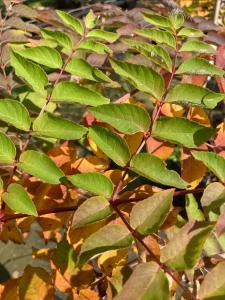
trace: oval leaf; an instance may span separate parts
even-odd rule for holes
[[[225,94],[219,93],[214,92],[206,88],[205,88],[191,84],[186,83],[182,84],[178,84],[176,85],[171,89],[170,89],[165,101],[174,103],[177,102],[188,102],[193,104],[206,106],[206,107],[211,109],[215,108],[220,101],[224,100],[225,96]]]
[[[164,222],[170,210],[173,199],[173,194],[174,190],[166,190],[157,193],[152,196],[147,198],[133,206],[130,216],[130,223],[132,227],[137,230],[140,234],[144,235],[148,235],[158,230],[159,228]]]
[[[79,267],[85,264],[89,260],[97,255],[110,250],[114,250],[118,249],[127,248],[131,245],[133,240],[131,235],[127,228],[123,225],[115,224],[108,224],[87,238],[83,244],[80,253],[78,263]]]
[[[183,44],[179,51],[182,52],[192,52],[205,53],[209,53],[214,54],[216,51],[211,45],[202,41],[193,39],[194,40],[189,40]]]
[[[102,43],[101,43],[89,38],[90,39],[86,39],[79,44],[78,49],[90,50],[88,51],[93,52],[100,54],[107,54],[112,53],[112,51],[109,47]]]
[[[0,120],[5,122],[17,128],[25,131],[29,131],[31,123],[30,119],[29,114],[25,106],[19,102],[15,100],[9,99],[0,99]]]
[[[224,203],[225,203],[225,189],[224,185],[218,182],[213,182],[206,187],[203,193],[201,200],[201,204],[205,212],[206,211],[207,212],[215,210],[219,207]]]
[[[176,74],[184,74],[203,75],[209,75],[213,76],[215,75],[220,76],[224,76],[225,75],[225,71],[212,64],[207,60],[202,58],[195,57],[184,61],[179,67],[177,71],[176,70]]]
[[[18,165],[19,169],[48,183],[53,184],[60,184],[61,182],[61,178],[65,176],[64,174],[49,157],[45,154],[32,150],[28,150],[21,154]]]
[[[129,161],[131,156],[129,148],[125,140],[118,135],[114,133],[108,129],[98,126],[92,126],[89,130],[89,135],[91,138],[104,153],[118,165],[121,166],[125,166],[128,162]]]
[[[200,37],[204,35],[204,33],[200,30],[193,28],[188,27],[184,27],[178,32],[178,36],[191,37]]]
[[[173,35],[169,32],[154,28],[145,28],[143,29],[139,29],[134,32],[139,35],[150,39],[160,44],[165,44],[170,47],[175,48],[176,46],[176,41]]]
[[[112,183],[111,180],[104,175],[100,173],[91,172],[89,173],[77,174],[70,176],[67,177],[69,180],[73,185],[88,191],[96,195],[105,196],[103,197],[110,198],[113,192],[114,188]]]
[[[13,184],[10,184],[7,190],[8,191],[3,194],[3,199],[9,208],[16,212],[25,214],[29,215],[38,216],[38,214],[35,206],[26,191],[21,185],[16,183],[11,183]]]
[[[212,152],[193,151],[192,150],[192,155],[193,155],[195,159],[202,161],[204,165],[206,165],[208,169],[214,173],[224,184],[225,180],[225,159],[221,156],[216,153]]]
[[[85,87],[83,87],[75,83],[63,81],[56,85],[56,86],[53,91],[52,96],[52,101],[57,102],[61,102],[78,103],[86,105],[95,106],[97,106],[103,104],[107,104],[109,101],[109,99],[104,97],[100,94]]]
[[[167,278],[163,271],[159,267],[155,262],[148,262],[146,263],[140,263],[134,270],[132,274],[126,282],[122,289],[114,299],[115,300],[169,300],[169,283]]]
[[[15,69],[16,74],[17,76],[22,78],[30,85],[32,89],[38,92],[44,92],[45,87],[48,83],[48,78],[46,74],[41,67],[27,60],[17,53],[11,51],[11,55],[10,58],[11,64]]]
[[[111,65],[115,72],[124,78],[141,91],[144,92],[148,93],[159,99],[162,97],[164,90],[164,81],[161,75],[156,72],[152,69],[143,65],[138,65],[120,61],[112,60],[110,60]]]
[[[154,123],[152,133],[153,137],[163,140],[166,140],[176,144],[179,144],[189,148],[198,147],[212,137],[216,132],[216,130],[212,128],[206,127],[195,122],[183,118],[173,117],[175,118],[165,117],[161,117]]]
[[[161,261],[167,265],[170,268],[177,271],[182,271],[188,269],[192,269],[197,262],[200,256],[205,242],[207,238],[213,229],[213,225],[206,222],[198,222],[190,221],[182,227],[178,233],[173,236],[173,239],[170,240],[168,244],[161,249]]]
[[[76,18],[72,16],[72,15],[65,12],[64,11],[56,10],[57,15],[59,16],[64,23],[80,35],[82,36],[84,33],[84,29],[82,24],[79,19]]]
[[[54,30],[41,29],[41,33],[43,38],[49,40],[54,40],[52,41],[57,42],[57,44],[68,49],[71,49],[73,45],[72,42],[71,38],[66,34],[63,32],[55,30],[53,31]]]
[[[49,47],[43,46],[36,46],[38,47],[27,48],[16,53],[27,59],[31,60],[39,64],[52,68],[61,68],[63,64],[62,58],[61,57],[59,53],[55,50]]]
[[[133,134],[137,132],[145,132],[149,129],[150,125],[150,118],[148,113],[142,108],[132,104],[122,103],[124,104],[107,104],[96,107],[90,109],[91,113],[98,119],[112,126],[118,130],[126,134]]]
[[[107,31],[100,29],[95,29],[91,31],[90,31],[87,36],[90,37],[92,37],[100,39],[107,42],[112,43],[116,41],[119,37],[119,34],[114,32]]]
[[[106,198],[99,196],[95,196],[97,197],[92,197],[83,202],[78,208],[75,212],[74,215],[72,224],[73,228],[77,228],[103,220],[110,216],[112,214],[113,210],[108,201]]]
[[[169,18],[156,14],[147,13],[143,12],[145,13],[142,13],[144,20],[149,23],[153,25],[165,28],[173,28],[173,24],[171,22]]]
[[[44,113],[36,119],[34,120],[33,125],[33,134],[45,137],[50,137],[68,140],[73,140],[80,139],[87,133],[87,129],[83,126],[77,124],[69,120],[64,119],[47,113]]]
[[[186,182],[180,177],[178,173],[172,170],[167,169],[164,161],[153,155],[146,153],[142,153],[135,155],[132,159],[130,164],[131,170],[132,170],[138,174],[145,177],[150,180],[167,186],[173,186],[181,189],[185,189],[187,186],[187,182]]]
[[[4,133],[0,132],[0,162],[3,163],[13,163],[15,159],[16,153],[16,148],[12,141],[7,137]]]

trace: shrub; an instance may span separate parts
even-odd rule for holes
[[[55,291],[61,291],[69,299],[130,299],[223,299],[225,295],[225,266],[222,255],[225,248],[224,237],[225,168],[224,149],[224,122],[213,129],[211,115],[224,99],[224,48],[213,46],[203,41],[204,33],[197,29],[186,26],[183,14],[176,10],[166,17],[145,11],[139,15],[143,18],[135,27],[128,24],[123,25],[121,14],[116,20],[117,10],[114,16],[95,14],[91,9],[82,21],[62,11],[42,15],[20,4],[6,2],[6,9],[1,24],[1,83],[0,118],[1,122],[0,149],[2,199],[0,220],[2,225],[1,240],[6,241],[11,239],[22,243],[33,222],[38,222],[42,229],[41,236],[47,242],[54,241],[55,247],[33,249],[33,258],[48,260],[48,269],[28,265],[19,279],[10,279],[1,285],[1,299],[54,299]],[[20,16],[47,22],[48,27],[38,27],[32,22],[25,21]],[[85,113],[80,124],[74,122],[74,115]],[[218,88],[213,91],[206,87],[213,84]]]

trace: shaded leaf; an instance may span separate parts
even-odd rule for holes
[[[205,142],[215,134],[215,129],[203,126],[196,122],[190,121],[184,118],[178,118],[176,117],[172,118],[166,117],[162,117],[154,122],[152,133],[153,137],[171,142],[178,144],[183,145],[190,148],[197,147]]]
[[[68,177],[69,180],[73,185],[88,191],[94,194],[102,196],[108,198],[112,195],[113,191],[113,185],[110,179],[109,179],[101,173],[89,172],[90,173],[76,174]]]
[[[170,47],[175,48],[176,46],[176,42],[174,36],[169,32],[154,28],[146,28],[142,29],[139,29],[134,32],[139,35],[150,39],[160,44],[165,44]]]
[[[112,53],[112,51],[109,47],[104,44],[94,40],[90,38],[88,39],[86,39],[79,44],[78,49],[90,50],[88,51],[93,52],[100,54],[107,54]]]
[[[107,104],[109,101],[109,99],[96,92],[72,82],[63,81],[56,85],[56,86],[53,91],[52,96],[53,101],[57,102],[61,102],[78,103],[86,105],[97,106],[103,104]]]
[[[6,122],[11,125],[17,128],[25,131],[29,131],[31,122],[30,120],[29,113],[24,105],[22,104],[18,101],[10,99],[0,99],[0,120]]]
[[[129,161],[131,156],[129,148],[127,144],[123,138],[118,135],[114,133],[108,129],[98,126],[92,126],[89,130],[89,135],[91,138],[104,153],[117,164],[120,166],[125,166],[128,162]]]
[[[127,248],[132,244],[132,237],[130,233],[127,228],[123,225],[115,224],[108,224],[97,231],[87,238],[83,244],[80,253],[78,262],[78,266],[82,266],[84,264],[90,259],[101,253],[111,250]]]
[[[180,229],[178,233],[175,234],[168,244],[161,249],[161,261],[167,265],[170,268],[177,271],[180,271],[193,268],[197,262],[199,258],[205,242],[213,228],[213,225],[205,222],[198,222],[190,221]]]
[[[52,40],[58,43],[59,45],[64,47],[68,49],[71,49],[73,45],[72,42],[71,38],[68,35],[61,31],[53,30],[48,30],[44,28],[42,28],[41,31],[41,35],[42,35],[44,39]]]
[[[152,196],[147,198],[133,206],[130,216],[130,223],[132,227],[137,230],[140,234],[144,235],[148,235],[158,230],[159,228],[164,222],[169,212],[172,203],[173,197],[173,190],[166,190],[161,192],[156,193]]]
[[[151,300],[169,300],[169,285],[167,277],[164,273],[155,262],[149,262],[145,263],[140,263],[134,270],[130,277],[125,284],[119,294],[113,299],[118,300],[142,300],[146,299]]]
[[[22,77],[33,89],[34,90],[38,92],[44,92],[45,87],[48,83],[48,79],[46,74],[41,67],[27,60],[17,53],[11,51],[11,55],[10,58],[11,64],[15,69],[16,74],[18,77]]]
[[[209,170],[213,172],[222,182],[225,182],[225,171],[224,173],[225,167],[225,159],[216,153],[212,152],[208,152],[192,151],[192,156],[193,154],[194,158],[203,162],[203,164],[205,164]]]
[[[16,212],[36,216],[38,215],[36,208],[26,191],[21,185],[16,183],[11,183],[7,189],[7,190],[8,191],[3,194],[3,199],[9,208]]]
[[[76,18],[72,16],[72,15],[65,12],[64,11],[56,10],[57,15],[59,16],[64,23],[76,32],[82,36],[84,33],[84,29],[82,24],[79,19]]]
[[[130,165],[131,169],[132,170],[140,175],[145,177],[154,182],[169,186],[173,186],[181,189],[185,189],[187,187],[187,183],[182,179],[181,178],[178,173],[172,170],[168,170],[164,161],[153,155],[145,153],[141,153],[136,155],[132,158]]]
[[[83,227],[83,226],[103,220],[112,214],[113,211],[109,203],[105,198],[100,196],[95,196],[97,197],[92,197],[83,202],[78,208],[75,212],[74,215],[72,225],[75,228]]]
[[[120,61],[114,60],[110,60],[111,65],[115,72],[127,80],[138,89],[143,92],[149,93],[150,94],[159,99],[162,97],[164,90],[164,81],[161,75],[149,67],[147,67],[143,65],[138,65]]]
[[[194,57],[184,61],[179,67],[176,72],[176,74],[185,74],[204,75],[209,75],[213,76],[215,75],[220,76],[224,76],[225,75],[225,71],[212,64],[207,60],[202,58],[196,57]]]
[[[61,178],[64,177],[64,174],[56,165],[46,154],[42,153],[32,150],[27,150],[20,155],[20,157],[18,165],[19,169],[46,182],[52,184],[60,184],[61,182]]]
[[[192,220],[197,221],[204,221],[205,219],[204,215],[200,208],[199,209],[198,203],[193,194],[187,194],[186,196],[185,194],[186,205],[187,206],[185,206],[189,222],[190,221]]]
[[[107,42],[112,43],[116,41],[119,37],[119,34],[114,32],[107,31],[100,29],[95,29],[91,31],[86,35],[89,37],[99,38],[100,39]]]
[[[98,119],[104,122],[109,124],[118,130],[126,134],[133,134],[137,132],[145,132],[149,129],[150,123],[150,118],[147,112],[142,108],[136,105],[124,103],[122,104],[109,104],[101,105],[97,107],[90,109],[91,113]]]
[[[87,129],[83,126],[77,124],[69,120],[64,119],[47,113],[45,113],[40,116],[34,120],[33,125],[33,131],[34,135],[38,135],[47,137],[60,138],[58,139],[73,140],[80,139],[87,133]]]
[[[225,98],[225,94],[219,93],[217,93],[206,88],[201,87],[196,85],[185,83],[181,84],[179,84],[175,85],[172,89],[170,89],[166,99],[167,102],[187,102],[198,105],[203,105],[211,109],[215,108],[219,102],[220,102]]]
[[[15,159],[16,153],[16,148],[12,141],[7,137],[4,133],[0,132],[0,162],[3,163],[13,163]]]
[[[194,40],[189,40],[183,44],[179,51],[182,52],[193,52],[204,53],[208,53],[215,54],[216,50],[209,44],[202,41],[193,39]]]
[[[225,201],[225,189],[224,185],[218,182],[212,182],[214,183],[210,183],[205,189],[202,196],[201,200],[201,204],[204,210],[208,212],[216,209],[222,205]]]
[[[202,300],[223,300],[225,296],[225,277],[221,275],[224,274],[225,268],[225,263],[224,261],[219,263],[208,273],[207,273],[200,287],[200,289],[198,295]]]

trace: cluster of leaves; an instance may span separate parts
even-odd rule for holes
[[[139,22],[135,28],[129,21],[133,15],[126,15],[118,8],[109,5],[100,13],[90,10],[82,21],[63,11],[41,14],[15,1],[5,1],[6,7],[1,21],[0,44],[1,89],[0,112],[1,128],[0,137],[1,189],[1,240],[22,243],[33,222],[38,222],[42,229],[41,238],[55,243],[55,247],[33,249],[33,258],[48,261],[48,268],[27,266],[22,275],[0,284],[1,299],[54,299],[56,292],[61,291],[67,299],[150,299],[154,300],[181,299],[223,299],[225,295],[224,261],[225,241],[225,151],[225,122],[220,123],[216,128],[212,126],[210,116],[217,107],[222,105],[225,95],[225,47],[206,43],[202,30],[186,26],[183,15],[177,12],[166,17],[144,10],[138,15]],[[85,111],[81,125],[68,118],[64,109],[69,103],[72,117],[79,104]],[[32,20],[45,21],[47,27],[37,27]],[[216,85],[216,90],[209,89],[208,83]]]

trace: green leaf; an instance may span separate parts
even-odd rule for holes
[[[59,139],[72,140],[80,139],[87,133],[87,129],[83,126],[75,123],[69,120],[64,119],[47,113],[45,113],[40,116],[34,120],[33,127],[33,131],[34,135],[37,135],[47,137],[51,137]]]
[[[40,112],[40,111],[45,104],[46,103],[47,91],[46,92],[41,94],[37,92],[27,92],[29,91],[22,93],[21,92],[19,96],[21,103],[30,109],[35,111]],[[45,109],[46,112],[50,112],[50,113],[54,112],[57,106],[56,103],[54,103],[50,101],[47,105]]]
[[[181,189],[185,189],[187,187],[188,183],[183,180],[179,175],[178,173],[172,170],[168,170],[164,161],[153,155],[146,153],[142,153],[135,155],[132,159],[130,164],[131,170],[132,170],[138,174],[145,177],[150,180],[167,186],[173,186]]]
[[[42,35],[44,39],[51,40],[52,40],[58,44],[59,45],[68,49],[72,49],[73,45],[71,38],[68,35],[61,31],[53,30],[48,30],[43,28],[42,30],[41,28],[41,35]]]
[[[139,35],[150,39],[160,44],[164,44],[170,47],[175,48],[176,48],[176,42],[174,36],[169,32],[154,28],[146,28],[142,29],[139,29],[134,32]]]
[[[84,29],[82,24],[79,19],[76,18],[72,16],[72,15],[65,12],[64,11],[56,10],[57,15],[58,15],[65,24],[76,32],[80,35],[82,36],[84,33]]]
[[[33,61],[39,64],[52,68],[61,68],[63,64],[62,58],[61,57],[58,51],[49,47],[43,46],[36,46],[38,47],[26,48],[17,52],[20,55],[25,58]]]
[[[56,86],[53,90],[52,97],[52,101],[57,102],[79,103],[84,105],[97,106],[103,104],[107,104],[110,100],[106,98],[100,94],[85,87],[79,85],[73,82],[72,82],[63,81],[56,85]]]
[[[29,114],[25,106],[19,102],[15,100],[11,99],[0,99],[0,120],[5,122],[17,128],[25,131],[29,131],[31,122],[30,119]]]
[[[179,67],[177,71],[176,70],[176,74],[185,74],[202,75],[206,75],[215,76],[213,75],[220,76],[224,76],[225,72],[223,70],[212,64],[207,60],[202,58],[195,57],[184,61]]]
[[[96,195],[103,196],[107,198],[110,198],[112,194],[114,189],[113,184],[109,178],[102,174],[100,173],[91,172],[87,173],[77,174],[70,176],[67,177],[72,184],[77,187],[81,188],[90,192]]]
[[[3,163],[13,163],[15,159],[16,153],[16,148],[12,141],[7,137],[4,133],[0,132],[0,162]]]
[[[174,117],[173,118],[167,117],[161,117],[155,122],[153,126],[152,135],[157,139],[169,141],[173,143],[182,145],[189,148],[198,147],[212,137],[216,132],[215,128],[210,128],[202,125],[196,122],[191,121],[184,118]]]
[[[194,40],[189,40],[183,44],[179,51],[182,52],[193,52],[204,53],[208,53],[215,54],[216,50],[209,44],[202,41],[193,39]]]
[[[27,150],[20,155],[20,157],[18,165],[19,169],[48,183],[53,184],[60,184],[61,182],[61,178],[65,176],[64,174],[56,165],[46,154],[42,153],[32,150]]]
[[[145,13],[142,13],[143,17],[146,22],[159,27],[168,28],[172,28],[173,26],[169,18],[156,14],[147,13],[143,12]]]
[[[133,229],[137,230],[141,235],[147,235],[151,234],[159,229],[159,228],[164,222],[169,212],[173,199],[173,195],[174,189],[166,190],[156,193],[152,196],[147,198],[133,206],[130,216],[130,223]]]
[[[48,83],[48,78],[46,74],[41,67],[27,60],[17,53],[11,51],[10,59],[12,67],[14,67],[17,76],[23,78],[32,88],[34,90],[38,92],[44,92],[45,87]]]
[[[225,203],[225,189],[224,185],[218,182],[213,182],[206,187],[201,198],[201,204],[205,212],[213,211],[219,207],[224,203]]]
[[[184,21],[184,17],[183,14],[178,11],[179,12],[173,11],[172,11],[169,17],[170,21],[172,22],[173,26],[175,29],[179,29],[183,24],[185,20]]]
[[[38,214],[35,206],[31,199],[24,188],[19,184],[15,183],[11,183],[13,184],[10,184],[7,190],[8,191],[3,194],[3,199],[9,208],[16,212],[35,216],[38,216]]]
[[[127,228],[123,225],[115,224],[108,224],[87,238],[83,244],[80,253],[78,263],[79,268],[89,260],[97,255],[110,250],[114,250],[118,249],[127,248],[131,245],[133,240],[131,235]]]
[[[225,94],[219,93],[214,92],[206,88],[205,88],[191,84],[185,83],[181,84],[179,84],[175,85],[172,89],[170,89],[165,101],[174,103],[177,102],[188,102],[193,104],[206,106],[206,107],[211,109],[215,108],[220,101],[224,100],[225,96]]]
[[[199,296],[201,300],[221,300],[225,299],[225,278],[223,275],[225,271],[225,262],[223,261],[217,264],[213,269],[208,272],[204,278],[203,282],[201,284],[198,295]]]
[[[170,268],[177,271],[181,271],[193,268],[199,259],[202,250],[205,242],[212,230],[214,226],[209,223],[205,222],[198,222],[190,221],[181,228],[179,232],[175,234],[168,244],[161,249],[161,261],[167,265]]]
[[[126,142],[123,138],[109,130],[109,129],[98,126],[92,126],[89,130],[89,135],[91,138],[104,153],[118,165],[123,167],[127,164],[130,159],[131,156],[129,148]]]
[[[148,262],[146,263],[142,263],[138,264],[118,295],[113,299],[115,300],[169,300],[169,285],[168,280],[164,273],[155,262]]]
[[[92,29],[96,26],[98,19],[98,17],[94,14],[92,9],[91,8],[85,18],[85,25],[87,29]]]
[[[113,210],[108,201],[106,198],[100,196],[96,196],[88,199],[81,204],[75,212],[74,215],[72,224],[73,228],[79,228],[84,226],[90,224],[103,220],[110,216],[113,212]]]
[[[73,58],[69,63],[66,68],[66,71],[83,79],[86,79],[98,82],[111,82],[112,80],[100,70],[97,68],[90,65],[86,60],[79,58]]]
[[[79,44],[78,49],[90,50],[88,51],[93,52],[100,54],[107,54],[112,53],[112,50],[107,46],[102,43],[96,41],[90,38],[88,39],[86,39]]]
[[[150,125],[150,118],[148,113],[142,108],[132,104],[123,103],[121,104],[107,104],[96,107],[90,109],[91,113],[98,119],[110,125],[120,131],[126,134],[133,134],[137,132],[145,132],[149,129]]]
[[[165,49],[160,46],[156,45],[153,45],[148,43],[133,39],[123,39],[123,43],[124,42],[139,52],[146,57],[162,67],[170,71],[172,70],[172,62],[169,54]]]
[[[160,74],[159,74],[151,68],[143,65],[138,65],[120,61],[114,60],[110,60],[111,65],[115,72],[124,78],[141,91],[144,92],[148,93],[159,99],[162,97],[164,90],[164,80]]]
[[[202,161],[205,166],[211,171],[224,183],[225,181],[225,159],[221,156],[216,153],[212,152],[192,151],[192,155],[193,155],[195,159]]]
[[[92,37],[100,39],[107,42],[112,43],[116,41],[119,37],[119,34],[114,32],[107,31],[100,29],[95,29],[91,31],[90,31],[87,36],[90,37]]]
[[[185,196],[186,204],[185,209],[186,207],[186,211],[188,218],[189,221],[193,220],[198,221],[204,221],[205,219],[204,215],[202,211],[199,207],[198,203],[193,194],[188,194],[186,195]]]
[[[184,27],[178,32],[178,36],[191,37],[200,37],[204,35],[204,33],[200,30],[188,27]]]

